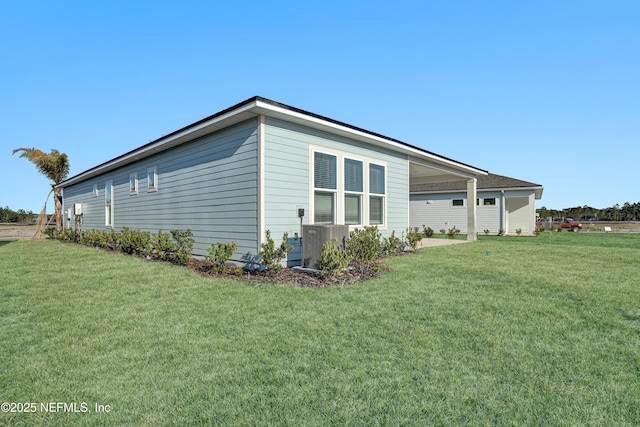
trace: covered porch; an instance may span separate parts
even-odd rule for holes
[[[445,162],[428,160],[415,158],[409,158],[409,187],[416,184],[422,184],[466,180],[467,186],[466,195],[468,200],[476,201],[477,195],[477,176],[487,175],[487,172],[458,162],[451,161],[450,165],[446,164],[446,157]],[[477,240],[477,210],[476,203],[467,203],[467,241],[473,241]],[[444,158],[438,158],[439,161]]]

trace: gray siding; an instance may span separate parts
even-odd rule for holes
[[[84,211],[83,229],[105,229],[104,192],[106,181],[113,180],[114,230],[121,230],[122,226],[153,232],[175,229],[191,229],[195,238],[194,255],[205,256],[211,243],[238,240],[239,249],[232,259],[236,261],[256,256],[257,250],[258,216],[258,191],[257,120],[251,120],[190,142],[64,189],[65,208],[75,203],[82,203]],[[158,191],[148,193],[146,187],[147,171],[149,167],[157,167]],[[132,172],[137,172],[139,185],[138,194],[129,195],[129,177]],[[94,182],[98,184],[99,194],[96,198],[91,194]]]
[[[264,167],[264,201],[265,228],[271,230],[272,237],[278,244],[284,232],[288,232],[291,237],[300,232],[300,224],[310,224],[310,169],[311,161],[310,146],[346,153],[358,158],[366,158],[386,163],[386,179],[387,229],[381,230],[384,235],[389,235],[394,229],[399,236],[408,226],[408,163],[406,157],[390,151],[364,145],[356,141],[271,118],[266,118],[265,124]],[[290,239],[295,248],[288,260],[289,265],[301,262],[301,241]],[[305,208],[305,216],[301,222],[297,215],[297,208]]]

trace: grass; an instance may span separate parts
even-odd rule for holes
[[[52,241],[4,241],[0,250],[0,402],[86,402],[92,413],[0,413],[0,424],[51,425],[270,425],[402,424],[417,425],[640,425],[640,289],[638,282],[640,235],[542,233],[538,238],[480,237],[476,243],[424,249],[414,255],[389,259],[391,272],[368,283],[323,289],[309,289],[292,286],[257,286],[241,281],[204,279],[186,269]],[[94,413],[95,403],[110,405],[110,413]]]

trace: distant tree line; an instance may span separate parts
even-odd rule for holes
[[[621,207],[619,204],[610,207],[602,209],[597,209],[586,205],[581,207],[567,208],[561,210],[549,209],[543,206],[537,210],[541,219],[545,219],[551,217],[555,220],[560,220],[567,217],[571,217],[576,220],[585,221],[640,221],[640,202],[634,203],[625,202]]]
[[[19,209],[15,211],[6,206],[7,207],[0,207],[0,222],[7,223],[32,223],[36,221],[37,215],[32,212],[31,210],[27,211],[23,209]]]

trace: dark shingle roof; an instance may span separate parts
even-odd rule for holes
[[[477,176],[477,189],[501,189],[522,187],[523,188],[543,188],[538,184],[500,175],[489,173],[487,176]],[[413,184],[410,188],[410,192],[415,193],[437,191],[446,191],[467,190],[467,180],[461,180],[459,181],[452,181],[433,183]]]

